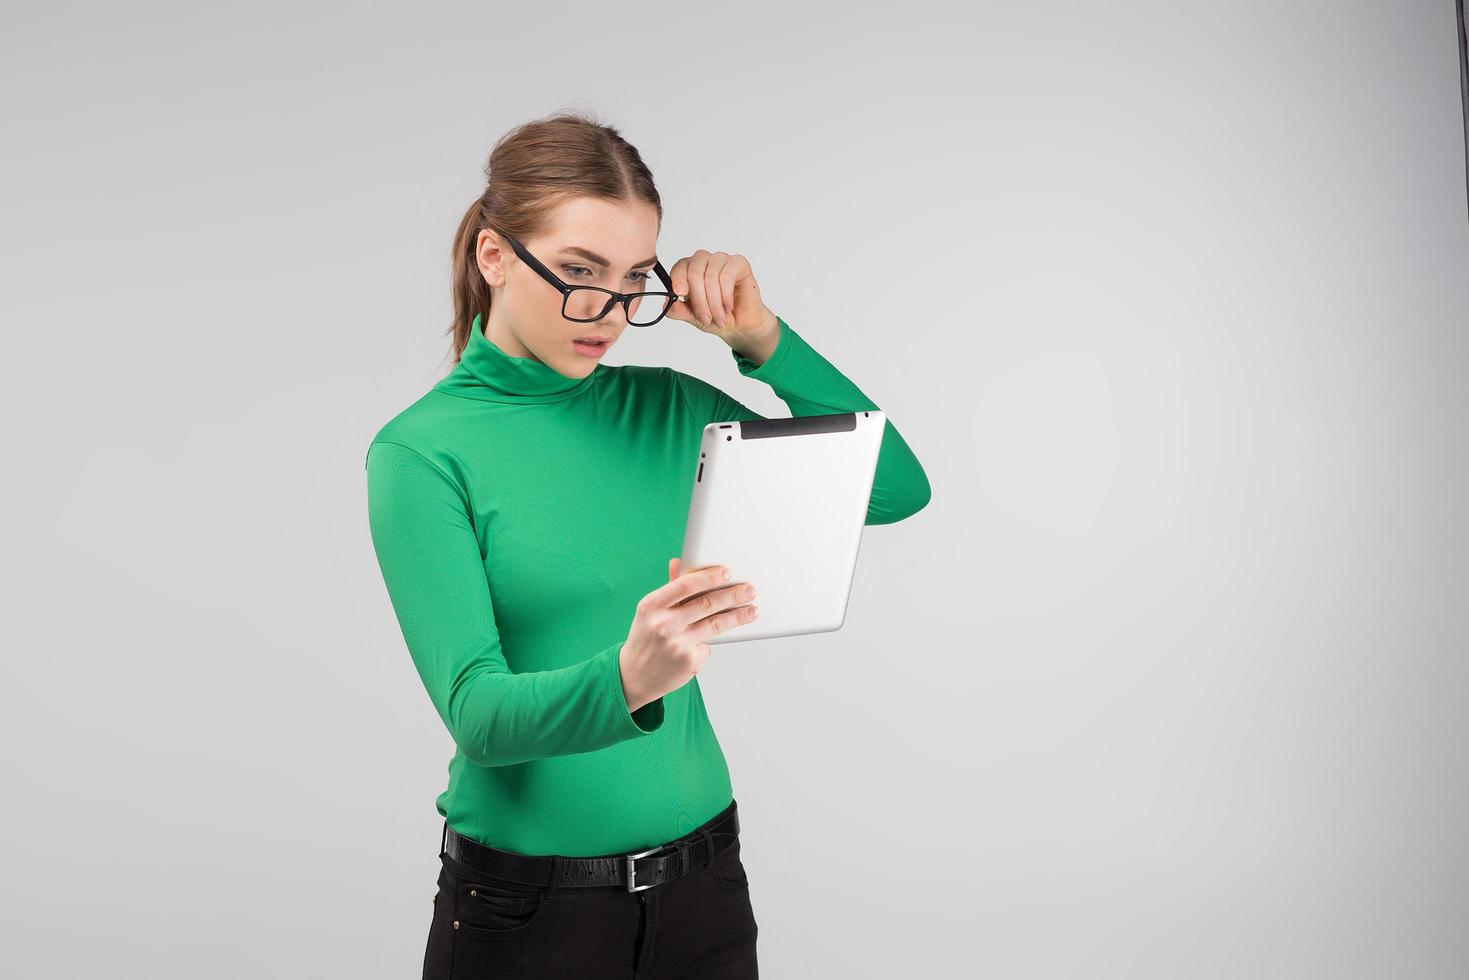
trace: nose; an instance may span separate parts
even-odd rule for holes
[[[598,323],[621,328],[627,326],[627,315],[624,303],[616,300],[608,311],[599,319]]]

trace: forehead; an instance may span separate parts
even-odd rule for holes
[[[596,198],[578,197],[562,203],[553,214],[543,241],[552,248],[576,245],[592,250],[617,262],[630,264],[655,254],[658,229],[658,214],[652,206],[644,203],[614,202]]]

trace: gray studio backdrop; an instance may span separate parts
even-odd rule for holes
[[[9,977],[286,978],[417,976],[432,908],[448,740],[413,670],[377,569],[365,517],[364,449],[377,428],[447,371],[448,245],[494,139],[515,124],[561,108],[587,108],[623,129],[653,167],[668,209],[659,251],[734,250],[750,257],[768,303],[890,413],[928,470],[934,499],[912,520],[866,530],[847,626],[837,633],[716,648],[700,682],[733,771],[766,977],[1459,977],[1469,972],[1464,739],[1469,260],[1461,106],[1453,2],[1154,2],[1102,4],[692,5],[463,6],[50,4],[8,11],[1,31],[4,471],[0,971]],[[787,414],[770,389],[739,376],[718,340],[674,322],[625,337],[609,362],[667,364],[710,380],[765,414]]]

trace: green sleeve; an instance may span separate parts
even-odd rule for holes
[[[790,409],[793,417],[880,409],[859,388],[812,347],[784,319],[777,317],[779,329],[778,343],[769,358],[759,365],[731,349],[731,354],[741,375],[766,382]],[[886,421],[865,521],[867,525],[895,523],[922,509],[931,500],[931,487],[922,466],[890,418]],[[710,422],[762,419],[758,414],[717,387],[691,375],[674,372],[690,410],[701,426]]]
[[[457,746],[470,761],[483,766],[511,765],[539,758],[592,751],[657,730],[663,723],[664,706],[662,697],[630,713],[622,689],[619,660],[623,639],[568,667],[535,672],[513,672],[504,657],[484,567],[464,492],[444,471],[416,451],[392,442],[373,442],[366,459],[370,532],[382,575],[409,652],[433,704]]]

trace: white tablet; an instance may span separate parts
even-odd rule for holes
[[[886,418],[883,412],[874,410],[825,415],[709,423],[703,432],[681,557],[681,571],[717,564],[731,568],[731,582],[750,582],[757,594],[749,603],[759,607],[759,617],[706,640],[709,645],[836,630],[843,626]]]

